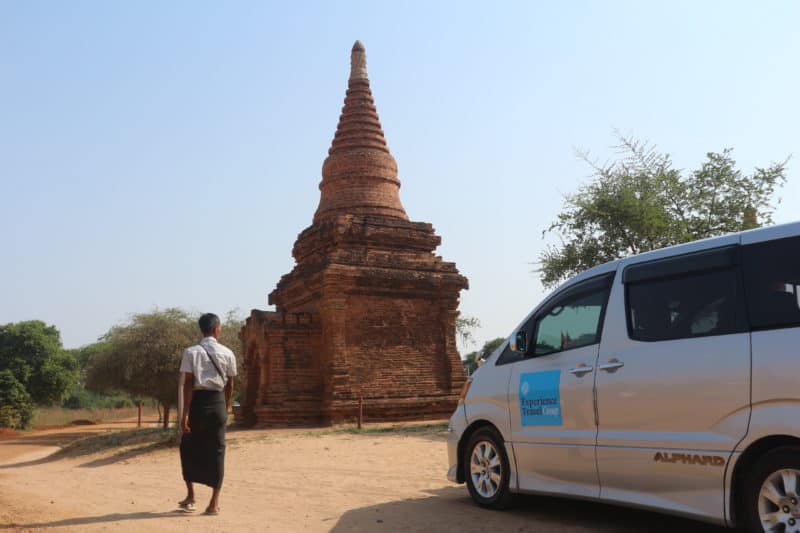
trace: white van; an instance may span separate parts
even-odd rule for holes
[[[603,501],[669,512],[729,526],[741,525],[748,531],[800,532],[800,229],[800,222],[679,245],[602,265],[571,278],[532,311],[498,350],[473,374],[450,421],[448,448],[450,481],[467,484],[471,497],[482,506],[501,508],[510,505],[513,493],[548,494]]]

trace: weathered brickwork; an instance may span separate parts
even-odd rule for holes
[[[291,273],[284,275],[268,298],[276,312],[253,310],[241,333],[246,349],[247,376],[242,411],[246,423],[268,425],[330,424],[355,419],[361,398],[367,421],[426,419],[447,416],[453,411],[465,378],[455,345],[455,326],[460,290],[467,288],[467,281],[454,266],[433,253],[441,242],[431,224],[409,221],[400,201],[396,162],[388,149],[370,89],[363,46],[357,41],[352,50],[349,85],[337,130],[322,169],[321,198],[311,226],[300,233],[292,251],[296,264]]]

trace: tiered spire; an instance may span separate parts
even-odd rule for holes
[[[344,104],[335,135],[322,169],[321,196],[319,205],[314,217],[314,222],[339,214],[384,215],[408,219],[399,198],[400,183],[397,177],[397,165],[388,148],[374,103],[367,74],[365,49],[361,41],[356,41],[351,51],[351,70]]]

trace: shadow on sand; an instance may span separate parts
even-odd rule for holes
[[[42,434],[23,435],[11,439],[0,441],[0,446],[63,446],[77,440],[101,433],[103,431],[90,432],[92,431],[71,431],[69,432],[57,432]]]
[[[141,520],[165,518],[184,518],[192,515],[178,511],[156,513],[152,512],[116,513],[112,513],[104,515],[71,518],[48,522],[28,523],[27,524],[17,523],[6,524],[0,525],[0,530],[15,530],[20,529],[24,530],[61,527],[78,526],[103,523],[108,523],[132,520]]]
[[[173,445],[168,443],[156,443],[151,444],[128,449],[118,452],[106,457],[101,457],[79,465],[82,468],[95,468],[110,465],[122,461],[128,460],[144,454],[159,450],[173,448],[177,449],[177,444]]]
[[[386,531],[435,532],[468,532],[499,531],[524,532],[591,531],[611,533],[679,532],[684,533],[723,533],[730,530],[715,526],[676,517],[593,502],[538,496],[519,496],[512,509],[504,511],[493,511],[480,508],[472,502],[464,486],[427,491],[430,497],[389,502],[357,509],[345,512],[332,529],[336,533]]]
[[[62,448],[38,459],[21,462],[0,464],[0,469],[18,468],[43,464],[62,459],[112,451],[115,447],[126,446],[123,450],[82,463],[78,467],[87,468],[100,467],[131,459],[144,454],[159,450],[178,447],[179,442],[177,438],[173,441],[165,431],[159,428],[141,428],[119,431],[107,430],[102,432],[92,433],[83,432],[28,436],[12,441],[6,441],[10,445],[29,445],[50,446]],[[149,434],[159,436],[160,440],[156,442],[134,442],[129,443],[123,440],[128,436],[134,436],[138,434]],[[94,448],[91,444],[92,439],[109,439],[119,435],[121,442],[107,446]],[[68,445],[79,441],[90,443],[86,447],[74,449],[63,448]],[[227,429],[228,434],[246,432],[247,429],[232,426]]]
[[[146,453],[178,444],[170,438],[174,433],[155,428],[118,431],[105,431],[101,433],[61,433],[57,435],[41,435],[27,436],[17,442],[7,441],[8,445],[34,445],[55,448],[51,453],[37,459],[19,462],[0,464],[0,469],[19,468],[47,463],[61,459],[77,457],[106,452],[112,452],[117,448],[125,448],[109,456],[101,457],[82,464],[81,467],[92,467],[103,466],[131,458]]]

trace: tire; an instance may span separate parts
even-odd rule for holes
[[[740,496],[736,515],[741,518],[740,523],[743,531],[755,533],[768,532],[800,532],[800,446],[787,446],[771,450],[758,459],[744,477],[738,489]],[[762,517],[768,520],[762,523]]]
[[[513,495],[509,488],[510,473],[509,464],[502,437],[493,427],[484,427],[472,434],[464,448],[463,464],[465,481],[472,499],[481,506],[494,509],[504,509],[510,507],[513,503]],[[473,460],[476,472],[472,472]]]

